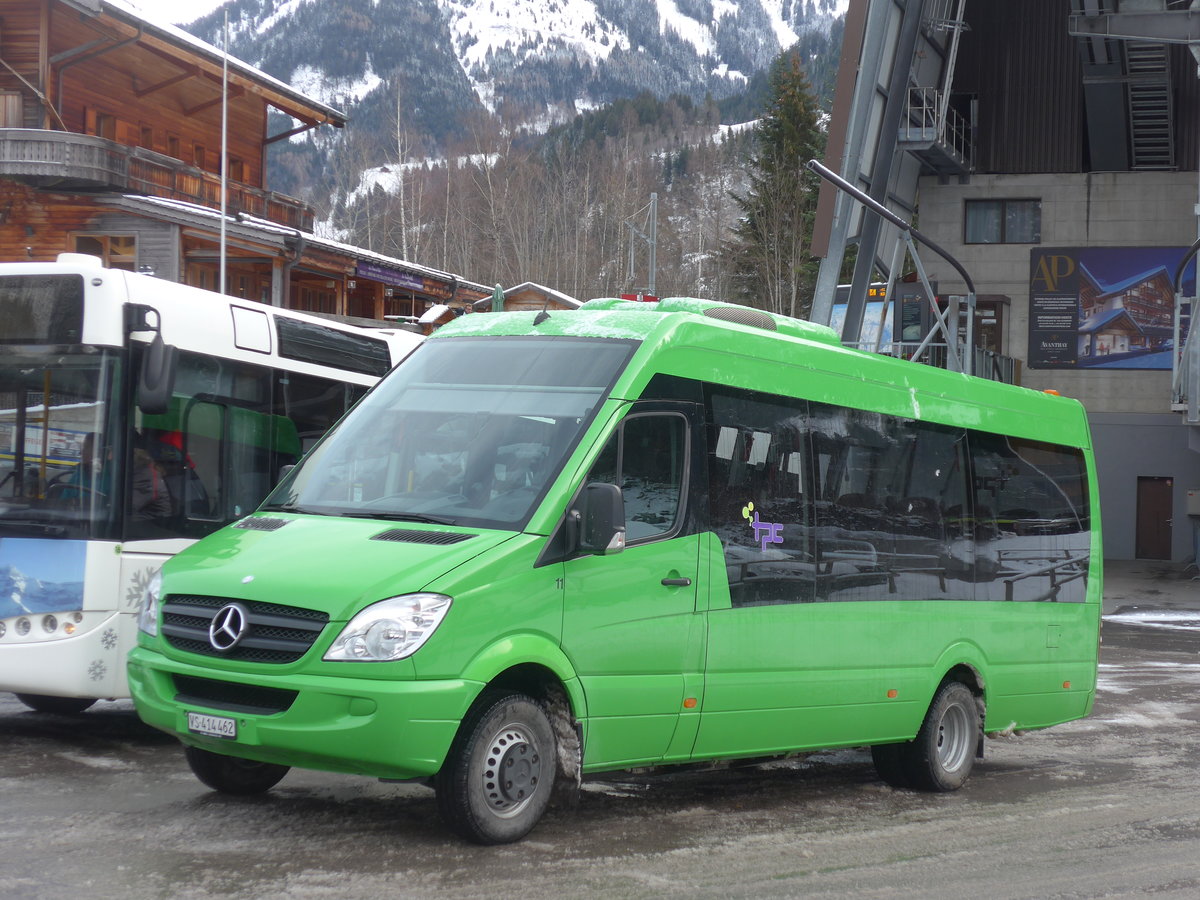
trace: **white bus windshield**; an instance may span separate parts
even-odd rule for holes
[[[113,400],[118,379],[120,352],[112,350],[11,347],[0,353],[0,536],[13,535],[80,538],[115,537],[120,510],[115,502],[121,486],[119,432],[109,427],[116,411]]]
[[[605,397],[636,345],[629,341],[507,337],[434,340],[422,346],[371,393],[269,497],[264,509],[515,529],[522,526]]]

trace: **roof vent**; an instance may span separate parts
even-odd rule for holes
[[[370,540],[417,543],[422,544],[448,545],[471,539],[477,535],[471,534],[425,531],[406,529],[392,529],[373,536]]]
[[[761,311],[747,307],[731,306],[714,306],[702,310],[705,316],[724,321],[770,331],[777,331],[776,323],[772,317]]]

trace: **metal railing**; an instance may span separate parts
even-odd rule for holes
[[[66,187],[101,188],[191,202],[216,209],[220,207],[220,177],[173,158],[144,148],[128,146],[100,137],[69,132],[29,129],[0,128],[0,176],[31,181],[41,186],[62,185]],[[298,199],[230,181],[227,188],[227,209],[230,214],[241,212],[304,231],[311,231],[314,223],[313,211]]]
[[[944,369],[953,369],[948,345],[944,343],[929,343],[923,346],[916,342],[883,342],[877,350],[873,340],[863,340],[846,346]],[[1010,384],[1017,383],[1017,365],[1015,359],[976,346],[973,350],[973,374],[977,377]],[[960,356],[965,352],[965,347],[960,346],[955,349]]]
[[[973,147],[971,123],[948,105],[948,98],[943,91],[931,87],[909,88],[904,117],[900,123],[899,140],[903,143],[936,146],[963,163],[967,168],[973,166]]]

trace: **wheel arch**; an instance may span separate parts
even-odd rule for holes
[[[982,759],[984,754],[986,713],[988,684],[985,659],[979,647],[971,643],[961,642],[947,649],[934,669],[942,675],[930,688],[930,703],[944,684],[948,682],[959,682],[969,689],[974,696],[978,713],[979,733],[976,745],[976,757]]]
[[[555,733],[558,761],[556,792],[563,803],[572,807],[576,802],[582,774],[582,735],[580,721],[586,718],[586,699],[579,681],[569,660],[557,645],[546,639],[535,635],[509,636],[492,645],[474,659],[464,675],[482,686],[473,704],[496,690],[514,691],[528,695],[543,705]]]

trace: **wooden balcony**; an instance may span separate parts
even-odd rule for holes
[[[113,191],[161,197],[191,202],[215,209],[220,209],[220,178],[174,158],[139,147],[133,147],[95,136],[68,132],[32,129],[0,128],[0,175],[42,188],[80,192]],[[241,212],[304,231],[312,231],[314,222],[313,210],[299,200],[231,181],[228,185],[226,208],[231,215]]]

